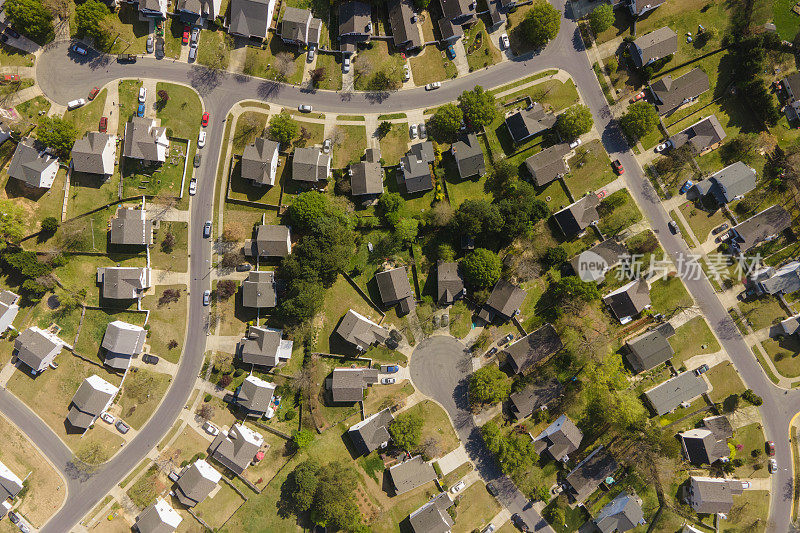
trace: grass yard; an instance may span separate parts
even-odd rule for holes
[[[467,60],[470,72],[491,66],[501,61],[502,54],[486,31],[484,21],[479,17],[477,22],[467,31],[464,40],[464,46],[467,53]]]
[[[602,200],[598,210],[600,212],[601,218],[598,226],[600,230],[604,235],[609,236],[617,235],[630,226],[642,220],[642,215],[632,198],[629,192],[623,188],[613,193]]]
[[[611,169],[611,161],[602,144],[599,140],[594,140],[577,148],[576,153],[568,162],[570,173],[565,176],[564,181],[567,187],[576,199],[590,191],[598,191],[617,177]]]
[[[132,4],[122,3],[119,7],[118,15],[113,15],[107,18],[111,23],[112,28],[109,33],[118,36],[114,44],[108,52],[112,54],[128,53],[135,54],[142,54],[146,53],[146,40],[149,33],[149,22],[145,20],[140,20],[138,8]]]
[[[253,143],[255,139],[264,133],[267,126],[269,115],[258,111],[245,111],[236,118],[236,125],[232,140],[233,153],[241,155],[246,146]]]
[[[337,125],[329,135],[333,142],[332,153],[332,168],[343,168],[352,163],[358,162],[365,151],[367,147],[366,127],[362,125]]]
[[[460,339],[465,337],[472,330],[472,313],[465,303],[463,301],[459,300],[450,308],[449,315],[450,324],[449,325],[450,334]]]
[[[2,196],[12,200],[18,205],[23,206],[25,213],[25,228],[26,234],[32,233],[39,230],[41,221],[51,215],[60,221],[64,197],[64,188],[66,180],[66,169],[59,168],[51,189],[31,189],[26,187],[18,180],[10,178],[5,171],[0,174],[0,183],[2,187]],[[9,147],[13,147],[13,143],[8,142]]]
[[[75,294],[79,293],[84,289],[88,289],[85,304],[96,306],[100,305],[100,285],[94,285],[94,281],[87,284],[86,279],[96,279],[96,271],[98,267],[121,266],[143,267],[147,264],[144,255],[132,255],[114,254],[105,256],[70,255],[67,264],[54,270],[54,274],[58,277],[65,290]],[[106,302],[111,308],[124,309],[128,307],[125,302]],[[95,231],[99,234],[95,237],[105,236],[105,230],[101,233],[96,231],[97,226],[95,222]]]
[[[200,123],[202,112],[202,103],[197,93],[189,87],[181,85],[159,82],[156,87],[158,91],[166,91],[168,95],[168,100],[162,108],[157,110],[156,116],[161,122],[161,126],[166,127],[168,135],[190,140],[195,144],[201,127]]]
[[[102,363],[106,357],[101,352],[101,345],[107,326],[110,322],[118,320],[143,327],[146,314],[127,311],[116,311],[108,309],[87,309],[83,317],[80,333],[78,340],[74,347],[77,353],[89,359],[96,360]]]
[[[686,360],[696,355],[710,353],[714,353],[720,350],[720,346],[705,320],[702,316],[696,316],[676,329],[674,335],[668,339],[669,342],[675,352],[672,358],[672,363],[675,368],[681,368]]]
[[[762,345],[768,355],[781,375],[792,378],[800,375],[800,344],[794,336],[784,336],[777,338],[772,338],[762,341]]]
[[[410,66],[414,83],[419,86],[424,85],[436,81],[443,81],[457,76],[457,69],[452,61],[447,58],[443,49],[441,49],[436,45],[429,45],[425,47],[423,52],[409,59]]]
[[[94,99],[86,105],[70,111],[66,111],[64,115],[64,119],[72,123],[77,129],[77,139],[82,138],[87,131],[98,131],[100,119],[104,109],[108,91],[104,88]]]
[[[322,81],[318,82],[317,89],[337,91],[342,89],[342,63],[338,56],[333,54],[325,54],[317,53],[316,69],[324,69],[324,75]]]
[[[766,518],[769,514],[770,492],[763,490],[747,490],[741,495],[734,497],[734,505],[732,509],[728,514],[728,519],[720,522],[719,533],[736,533],[742,530],[741,524],[745,524],[748,531],[755,533],[761,533],[767,530],[767,522]]]
[[[781,306],[777,298],[772,296],[764,296],[760,297],[738,302],[739,312],[745,319],[749,321],[751,328],[756,331],[766,328],[778,323],[787,317],[786,313]]]
[[[186,272],[188,264],[188,223],[184,222],[170,222],[160,221],[160,227],[154,235],[154,246],[150,249],[151,265],[152,269],[162,270],[170,272]],[[165,247],[164,242],[168,235],[174,236],[174,244],[170,247]]]
[[[391,83],[396,84],[398,88],[402,82],[403,61],[399,54],[391,53],[388,42],[384,41],[370,41],[364,49],[360,50],[353,63],[354,73],[354,89],[359,90],[371,90],[376,80],[376,74],[383,73]]]
[[[300,137],[293,141],[294,146],[307,147],[320,146],[324,139],[324,124],[300,120],[296,120],[299,126]]]
[[[114,174],[107,179],[95,174],[87,174],[73,171],[70,180],[70,189],[67,214],[70,218],[87,212],[98,207],[118,200],[118,192],[120,176],[117,167]],[[60,196],[63,200],[63,189]]]
[[[669,277],[665,278],[660,278],[650,284],[650,292],[652,307],[655,312],[662,313],[669,317],[678,312],[693,306],[693,301],[679,277]]]
[[[488,524],[491,519],[499,512],[501,508],[498,502],[488,491],[483,481],[477,481],[471,485],[466,489],[457,497],[455,504],[456,517],[453,532],[457,533],[459,532],[468,533],[481,528]]]
[[[184,24],[178,19],[167,18],[164,24],[165,57],[176,59],[179,59],[183,46],[182,41]]]
[[[574,104],[578,103],[580,99],[574,82],[570,79],[565,82],[555,79],[550,79],[525,88],[497,99],[502,104],[508,103],[523,97],[529,97],[534,101],[542,103],[542,105],[554,112],[560,111]]]
[[[406,123],[393,123],[391,129],[388,134],[380,139],[380,143],[381,157],[385,165],[394,165],[398,164],[400,159],[408,150],[410,138],[409,137],[409,125]]]
[[[142,84],[141,80],[121,80],[118,85],[118,102],[119,106],[118,131],[121,135],[124,132],[126,123],[137,110],[138,104],[138,92]]]
[[[774,20],[773,21],[776,26],[778,34],[785,40],[792,42],[800,29],[800,17],[791,10],[797,2],[790,0],[772,0]]]
[[[235,490],[225,483],[221,481],[219,489],[213,497],[208,497],[202,502],[194,508],[195,513],[213,528],[220,528],[228,519],[245,501]]]
[[[378,516],[377,520],[370,524],[370,530],[374,533],[396,533],[398,530],[402,531],[399,524],[407,520],[409,514],[423,505],[439,492],[433,481],[416,489],[391,498],[391,506]]]
[[[265,47],[248,46],[244,66],[244,73],[252,76],[297,84],[301,82],[303,73],[306,54],[294,47],[289,47],[283,43],[280,37],[273,35]],[[280,54],[287,54],[280,56],[286,58],[286,67],[283,72],[279,72],[275,67],[277,63],[276,57]]]
[[[716,402],[721,402],[726,398],[732,394],[738,394],[744,391],[745,387],[734,366],[730,361],[725,361],[716,365],[706,372],[706,377],[713,388],[708,394],[712,401]]]
[[[193,140],[191,149],[186,141],[170,138],[170,143],[167,153],[166,161],[161,164],[154,164],[140,160],[125,158],[122,176],[124,187],[123,194],[127,197],[143,194],[157,195],[168,191],[176,197],[180,194],[181,184],[183,180],[185,164],[187,172],[190,172],[191,167],[189,162],[193,156],[195,144]],[[188,178],[184,183],[188,187]]]
[[[285,156],[279,156],[275,186],[259,186],[253,185],[251,181],[245,180],[241,177],[241,158],[236,158],[232,166],[230,180],[231,179],[229,197],[232,199],[255,201],[277,206],[279,202],[281,194],[281,188],[280,184],[284,183],[284,175],[289,176],[291,172]]]
[[[703,209],[700,209],[690,202],[686,202],[679,207],[679,209],[687,221],[692,231],[695,235],[701,244],[711,237],[710,233],[715,228],[723,223],[730,222],[725,216],[722,210],[718,209],[711,213]]]
[[[423,420],[422,434],[420,442],[425,442],[430,438],[435,438],[439,443],[439,447],[440,457],[445,455],[459,446],[460,442],[445,411],[437,404],[429,400],[425,400],[409,408],[406,412],[419,415]]]
[[[123,393],[118,402],[123,417],[128,424],[135,429],[141,429],[156,409],[167,390],[171,381],[171,376],[151,371],[145,368],[131,368],[123,386]]]
[[[761,424],[757,423],[753,423],[736,429],[731,443],[734,444],[736,450],[734,458],[739,458],[743,460],[745,464],[737,468],[733,476],[740,479],[759,478],[766,478],[770,476],[766,467],[766,458],[764,455],[765,439]],[[753,456],[753,451],[756,451],[757,457]]]
[[[225,70],[229,64],[230,55],[233,45],[233,38],[223,31],[202,30],[198,44],[197,63],[214,68],[216,67]]]
[[[7,67],[13,67],[17,66],[22,67],[32,67],[34,64],[35,56],[12,47],[5,44],[0,44],[0,66]]]
[[[138,508],[143,509],[155,501],[158,496],[167,488],[160,475],[160,470],[158,466],[152,465],[143,476],[138,479],[127,491],[126,493],[131,500]]]
[[[319,352],[352,355],[356,355],[355,349],[334,332],[342,317],[351,309],[376,322],[380,320],[379,312],[371,307],[342,275],[337,280],[331,288],[326,291],[322,312],[318,316],[317,321],[321,321],[321,328],[317,338],[316,348]]]
[[[185,285],[160,285],[150,290],[155,294],[149,294],[143,298],[142,307],[151,311],[148,326],[148,337],[146,343],[150,345],[150,352],[174,363],[178,363],[183,347],[187,312],[186,291]],[[181,292],[179,301],[159,305],[158,301],[166,289],[177,289]],[[169,348],[171,341],[177,342],[177,346]]]
[[[15,106],[15,109],[22,119],[30,122],[37,123],[39,116],[46,114],[49,110],[51,106],[50,102],[45,97],[40,95],[19,104]]]

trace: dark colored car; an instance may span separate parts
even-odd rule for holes
[[[670,230],[673,234],[677,234],[680,232],[679,228],[677,224],[674,220],[670,220],[668,224],[668,226]]]
[[[451,45],[446,49],[447,57],[452,60],[454,60],[456,56],[454,46]]]
[[[20,516],[14,512],[12,511],[8,513],[9,518],[12,523],[17,524],[20,522]]]
[[[625,171],[623,166],[619,160],[616,160],[612,162],[612,168],[618,175],[622,175]]]
[[[692,180],[687,180],[682,186],[679,191],[679,194],[685,194],[694,184]]]
[[[730,226],[726,223],[725,223],[715,229],[711,232],[715,235],[720,233],[723,231],[727,230],[729,227]]]
[[[106,117],[101,117],[100,121],[99,122],[99,131],[103,133],[107,132],[108,118]]]
[[[158,364],[159,360],[159,357],[149,354],[143,354],[142,357],[142,361],[145,363],[154,365]]]
[[[95,96],[96,97],[100,90],[98,87],[94,87],[90,92],[88,96],[89,101],[94,100]]]
[[[775,454],[775,443],[772,441],[767,441],[766,444],[766,451],[769,456],[774,456]]]
[[[490,357],[496,353],[497,353],[498,349],[497,347],[492,347],[486,354],[487,357]]]
[[[133,54],[119,54],[117,58],[118,62],[123,63],[135,63],[137,60],[137,56]]]
[[[15,39],[16,39],[20,38],[20,34],[12,27],[11,26],[7,26],[5,30],[4,30],[6,34]]]
[[[241,272],[249,271],[252,269],[252,265],[249,263],[242,263],[236,266],[236,271]]]
[[[196,169],[197,168],[200,166],[201,162],[201,154],[196,154],[194,157],[193,161],[193,165]]]
[[[708,371],[709,370],[709,366],[707,364],[703,364],[695,370],[696,375],[700,375]]]
[[[117,429],[120,433],[125,434],[130,430],[130,427],[125,423],[121,420],[118,420],[115,425]]]
[[[515,526],[519,529],[524,532],[528,532],[529,529],[524,519],[518,514],[514,514],[512,517],[512,521]]]
[[[85,57],[88,53],[87,49],[82,45],[80,44],[76,44],[72,46],[71,50],[76,53]]]

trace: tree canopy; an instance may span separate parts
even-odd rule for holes
[[[572,140],[590,131],[593,125],[593,118],[591,112],[587,106],[582,104],[578,104],[572,106],[558,116],[556,120],[555,128],[564,140]]]
[[[299,124],[287,113],[280,113],[272,117],[269,124],[269,135],[272,140],[285,144],[289,144],[298,134]]]
[[[468,199],[460,204],[453,217],[452,223],[457,231],[464,235],[469,235],[480,241],[491,242],[496,234],[502,229],[503,224],[503,220],[497,205],[490,203],[484,199]]]
[[[438,135],[445,139],[453,139],[458,132],[461,126],[464,116],[462,110],[454,104],[448,103],[438,108],[430,120],[430,125]]]
[[[650,103],[640,100],[630,105],[627,110],[620,119],[620,126],[632,142],[636,142],[641,138],[649,133],[657,126],[659,121],[658,114],[655,107]]]
[[[501,271],[501,262],[496,253],[484,248],[477,248],[464,257],[460,263],[465,280],[472,286],[472,288],[477,290],[491,287],[498,281]]]
[[[110,16],[110,11],[106,4],[97,0],[88,0],[83,3],[77,5],[75,12],[75,17],[78,35],[92,38],[97,46],[104,49],[110,45],[110,35],[106,21],[106,17]]]
[[[469,384],[469,394],[471,402],[493,404],[507,399],[511,391],[512,381],[499,368],[498,366],[490,364],[483,367],[474,372],[470,377]]]
[[[487,447],[494,455],[502,471],[509,475],[526,471],[530,469],[538,459],[538,455],[534,449],[533,441],[527,434],[523,435],[516,433],[505,434],[495,422],[491,421],[481,427],[481,434]]]
[[[351,465],[337,461],[322,465],[312,459],[306,459],[291,472],[282,489],[282,502],[296,517],[308,511],[314,524],[334,530],[355,531],[361,526],[362,518],[354,494],[359,482],[359,475]]]
[[[482,86],[477,85],[470,91],[464,91],[458,98],[460,108],[463,113],[463,117],[468,127],[474,130],[477,130],[489,124],[495,119],[497,112],[494,96],[484,90]]]
[[[3,241],[8,241],[15,242],[20,240],[24,235],[25,228],[24,224],[25,218],[25,211],[21,205],[14,200],[8,199],[0,199],[0,235]]]
[[[77,136],[77,131],[75,127],[71,122],[59,117],[49,117],[45,116],[40,119],[39,126],[36,131],[38,140],[46,146],[52,149],[61,157],[68,157],[70,153]]]
[[[7,21],[11,24],[21,33],[26,35],[42,46],[54,38],[53,15],[41,0],[7,0],[4,5]]]
[[[522,34],[529,43],[535,47],[541,47],[545,45],[558,34],[560,27],[561,13],[548,3],[538,3],[533,5],[526,15],[521,24],[521,28]]]
[[[603,3],[595,8],[589,15],[589,20],[592,31],[596,35],[610,28],[615,19],[613,9],[610,4]]]
[[[405,412],[397,416],[391,423],[388,429],[394,443],[398,448],[408,451],[414,450],[420,443],[423,421],[421,416],[412,412]]]

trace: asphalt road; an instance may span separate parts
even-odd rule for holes
[[[218,156],[210,147],[221,147],[224,126],[223,119],[234,104],[242,100],[261,100],[289,107],[309,103],[317,110],[342,113],[394,112],[423,107],[429,108],[454,100],[463,91],[479,84],[490,89],[547,68],[561,68],[572,76],[584,101],[592,111],[604,145],[613,159],[618,158],[626,168],[625,181],[634,197],[651,223],[664,249],[674,258],[688,251],[684,242],[669,232],[667,214],[617,128],[584,49],[568,5],[559,34],[538,56],[531,54],[443,83],[441,89],[429,93],[421,88],[382,94],[342,93],[309,90],[244,76],[221,73],[175,61],[140,58],[136,64],[118,64],[114,58],[92,52],[86,57],[69,54],[66,41],[49,45],[36,63],[38,84],[49,98],[61,104],[86,95],[91,88],[119,78],[144,77],[192,85],[200,94],[211,117],[203,164],[200,169],[198,193],[191,205],[192,229],[190,268],[191,280],[189,331],[178,374],[160,407],[139,435],[116,456],[87,479],[84,474],[71,481],[68,502],[43,531],[66,531],[97,503],[167,432],[188,398],[201,365],[205,346],[204,330],[207,316],[201,304],[201,292],[209,286],[210,244],[201,238],[200,225],[211,217],[213,192]],[[707,280],[685,280],[688,289],[700,306],[748,387],[765,399],[761,411],[767,438],[776,442],[776,456],[781,470],[774,476],[770,514],[770,531],[783,532],[789,529],[792,495],[792,478],[788,431],[790,420],[800,409],[800,391],[786,391],[773,385],[766,376],[728,316]],[[47,428],[7,394],[0,394],[0,408],[44,450],[48,450]],[[69,475],[69,465],[62,451],[54,456],[61,464],[56,465]],[[563,12],[566,0],[553,0],[552,4]],[[472,431],[464,434],[468,442],[474,442],[476,435]],[[490,465],[480,466],[491,475]]]

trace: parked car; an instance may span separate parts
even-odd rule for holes
[[[139,117],[144,117],[145,107],[144,103],[139,103],[137,110],[137,116]]]
[[[462,480],[452,487],[451,486],[450,493],[455,494],[463,490],[466,485],[466,483]]]
[[[330,153],[332,144],[331,139],[325,139],[324,143],[323,144],[323,153]]]
[[[211,291],[207,289],[207,290],[204,291],[203,296],[203,306],[207,306],[210,305],[210,301]]]
[[[350,71],[351,65],[351,61],[350,57],[344,57],[343,60],[343,65],[342,67],[343,73],[347,73]]]
[[[202,157],[199,153],[195,155],[193,161],[193,165],[196,169],[197,168],[200,166]]]
[[[205,222],[203,229],[203,234],[204,238],[208,238],[211,236],[212,222],[209,220]]]
[[[192,178],[190,181],[189,186],[189,195],[192,196],[196,194],[197,188],[197,182],[196,178]]]
[[[165,42],[163,38],[160,37],[156,39],[156,44],[155,57],[158,59],[163,58],[165,54],[164,52],[164,48]]]
[[[656,152],[662,152],[667,150],[672,147],[672,145],[671,141],[667,140],[667,141],[656,146],[657,147],[653,150]]]
[[[404,64],[403,69],[404,74],[403,75],[403,81],[405,82],[410,80],[411,78],[411,72],[410,68],[408,64]]]
[[[153,53],[154,49],[154,36],[152,35],[148,35],[146,42],[146,49],[147,53]]]
[[[413,139],[417,137],[418,132],[418,128],[417,124],[412,124],[410,127],[410,137]]]
[[[748,481],[742,481],[742,489],[748,489],[751,487],[751,483]]]
[[[19,529],[21,533],[30,533],[30,530],[26,524],[22,523],[21,523],[19,524],[18,525],[18,529]]]
[[[486,357],[490,357],[499,351],[497,347],[493,347],[486,353]]]
[[[201,121],[201,126],[206,127],[208,126],[210,115],[208,112],[204,112],[202,116]]]
[[[133,54],[119,54],[117,57],[118,62],[123,63],[135,63],[137,59],[137,56]]]
[[[451,45],[447,47],[446,52],[448,58],[452,60],[454,60],[456,56],[456,53],[453,45]]]
[[[249,263],[242,263],[238,265],[237,265],[235,269],[236,271],[240,272],[244,272],[249,271],[252,269],[252,265]]]
[[[198,138],[198,148],[202,148],[205,146],[206,138],[206,131],[202,130],[204,131],[200,131]]]
[[[569,148],[572,149],[573,149],[579,146],[582,142],[583,141],[579,138],[576,139],[569,143]]]
[[[12,511],[8,513],[9,518],[12,523],[17,524],[20,522],[20,516],[16,513]]]
[[[632,103],[642,99],[645,97],[645,92],[643,91],[630,98],[632,99],[630,100]]]
[[[692,180],[687,180],[681,187],[679,190],[679,194],[685,194],[694,184]]]
[[[381,381],[382,384],[387,385],[393,384],[396,382],[395,378],[382,378]]]
[[[196,27],[192,30],[191,35],[190,42],[193,44],[197,44],[199,41],[200,29]]]
[[[98,87],[94,87],[89,93],[88,98],[90,101],[95,99],[94,98],[96,97],[100,90]]]
[[[308,113],[312,112],[313,107],[311,105],[303,104],[297,107],[299,111],[304,113]]]
[[[2,80],[3,83],[8,83],[17,82],[21,79],[19,75],[17,74],[5,74],[7,75],[3,75]]]
[[[703,364],[695,370],[695,373],[698,377],[709,370],[709,366],[707,364]]]
[[[203,426],[202,425],[204,431],[213,436],[215,436],[219,434],[219,430],[215,425],[210,422],[206,421]]]
[[[766,451],[769,457],[770,456],[774,456],[775,454],[775,445],[774,441],[767,441],[766,444]]]
[[[677,224],[674,220],[670,220],[668,224],[668,226],[670,230],[673,234],[677,234],[681,232]]]
[[[772,458],[769,461],[769,465],[768,470],[769,468],[769,473],[772,474],[776,472],[778,468],[777,462],[776,459]]]
[[[182,44],[186,46],[189,42],[190,34],[189,27],[184,25],[184,29],[182,37]]]
[[[101,419],[105,422],[109,424],[114,424],[115,420],[114,416],[107,412],[103,412],[100,416]]]
[[[482,533],[492,533],[495,531],[495,527],[493,524],[489,524],[487,527],[482,530]]]
[[[117,420],[115,426],[120,433],[125,434],[130,430],[130,428],[126,423],[121,420]]]
[[[510,47],[509,37],[508,37],[507,33],[502,33],[499,39],[499,42],[501,50],[509,49]]]
[[[428,91],[437,89],[441,87],[441,82],[436,81],[438,82],[433,82],[426,85],[425,88]]]
[[[486,484],[486,488],[487,490],[491,495],[496,497],[498,495],[498,491],[493,482],[491,482]]]
[[[80,44],[76,44],[71,47],[72,51],[80,55],[85,56],[88,54],[88,50],[82,45]]]
[[[20,38],[20,34],[11,26],[9,25],[4,30],[6,34],[15,39],[16,39]]]
[[[518,514],[515,513],[512,517],[512,523],[519,529],[524,532],[528,532],[529,530],[527,525],[523,518]]]
[[[419,137],[424,140],[427,136],[427,131],[426,127],[424,123],[420,123],[419,126]]]
[[[145,87],[143,86],[139,88],[138,97],[138,101],[141,102],[145,102],[146,98],[147,91]]]
[[[142,357],[142,361],[147,364],[156,365],[159,361],[159,357],[156,356],[151,354],[143,354]]]
[[[711,231],[713,232],[712,233],[716,235],[723,231],[727,230],[729,227],[728,223],[725,223]]]
[[[307,62],[312,62],[314,59],[315,53],[315,49],[313,46],[309,46],[309,48],[307,52]]]
[[[70,110],[78,108],[86,104],[86,100],[82,98],[70,101],[67,105],[67,109]]]
[[[616,174],[620,175],[624,174],[625,171],[623,166],[619,160],[617,159],[612,162],[612,168]]]
[[[108,118],[104,116],[103,118],[102,116],[99,122],[99,131],[103,133],[107,132]]]
[[[189,53],[188,57],[189,61],[193,61],[196,59],[197,49],[197,44],[193,44],[191,45],[190,46]]]
[[[399,366],[395,365],[389,365],[391,366],[387,366],[385,370],[386,373],[395,373],[399,371]]]
[[[513,334],[509,334],[499,340],[498,344],[502,346],[514,339],[514,335]]]

